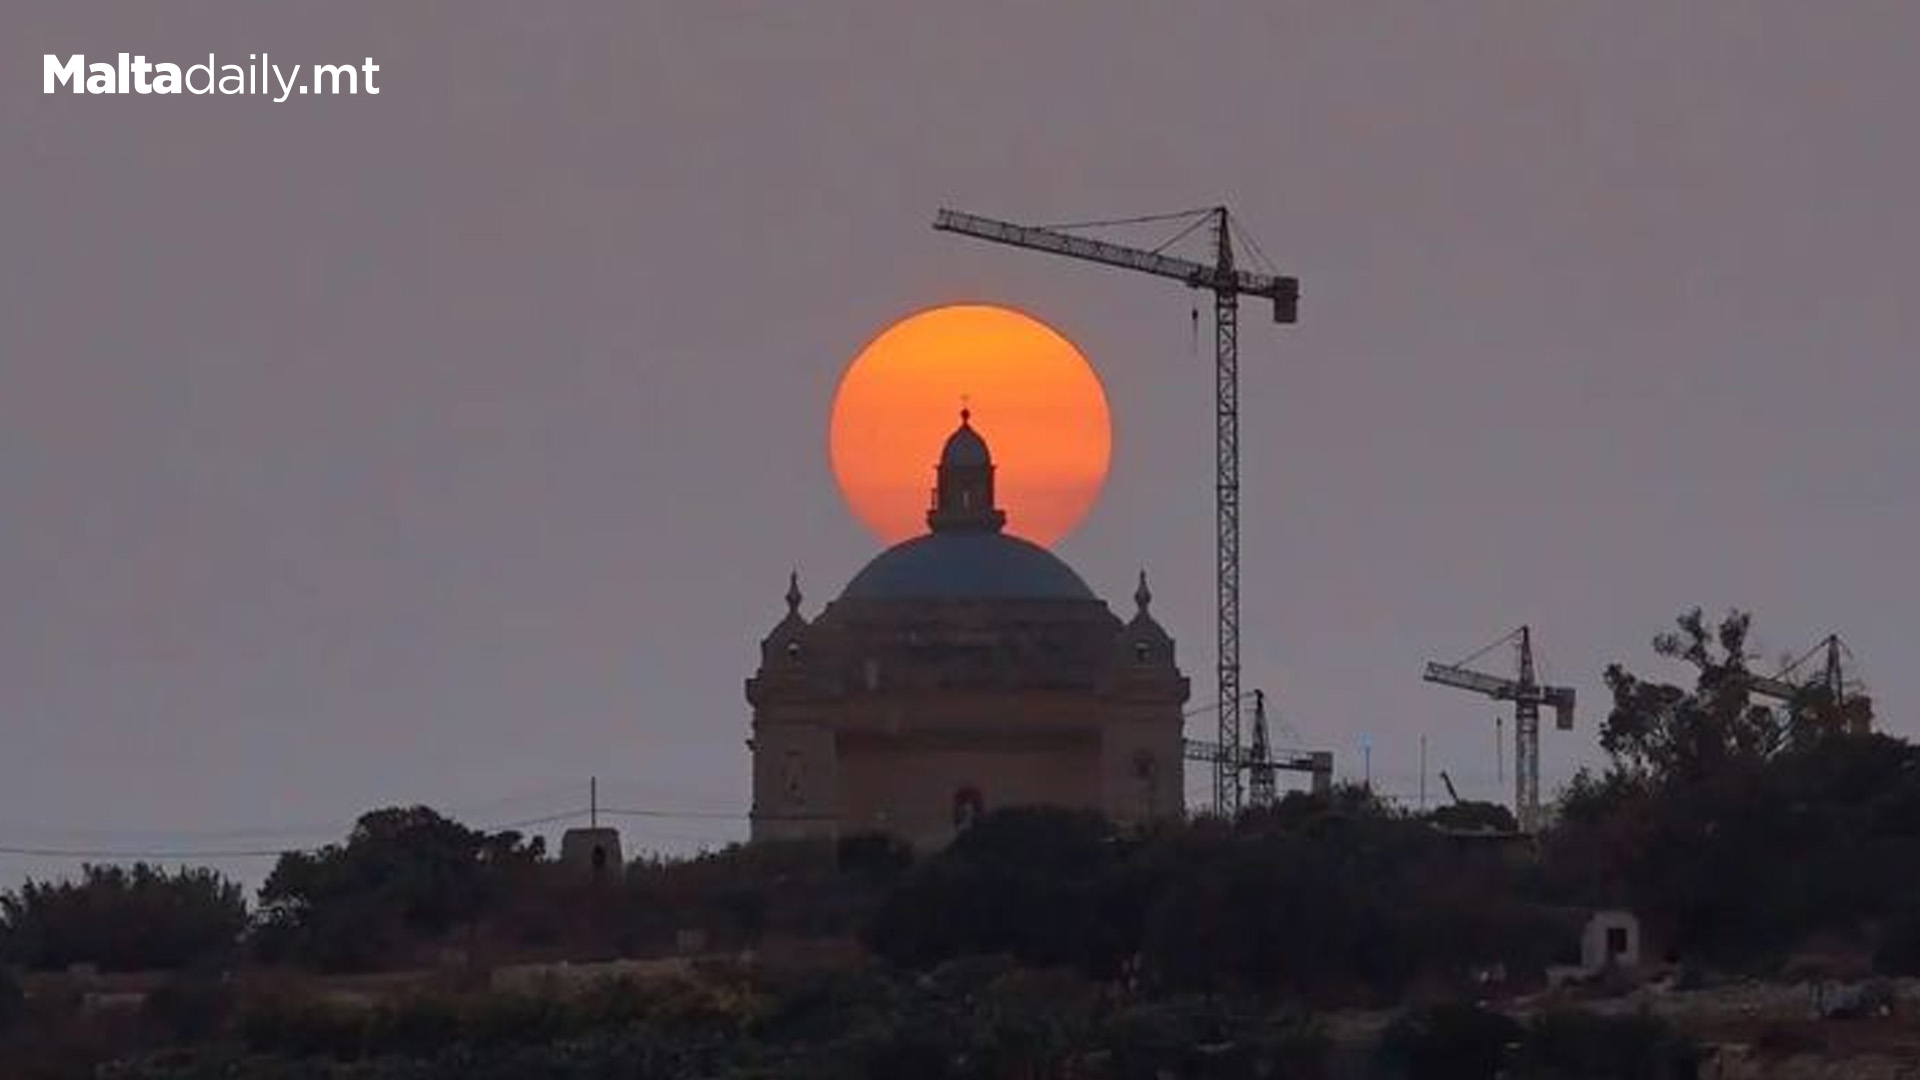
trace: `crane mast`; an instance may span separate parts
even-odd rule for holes
[[[1183,739],[1183,755],[1188,759],[1217,765],[1224,761],[1250,776],[1250,805],[1254,807],[1272,806],[1277,800],[1279,772],[1285,771],[1306,774],[1309,778],[1309,790],[1313,795],[1325,797],[1332,788],[1333,754],[1327,751],[1274,749],[1266,716],[1264,691],[1256,690],[1251,693],[1255,703],[1251,743],[1234,755],[1216,741]]]
[[[1530,627],[1522,626],[1518,653],[1518,684],[1515,695],[1515,747],[1516,815],[1523,831],[1530,833],[1536,828],[1539,805],[1539,712],[1541,701],[1530,640]]]
[[[1273,769],[1267,766],[1272,760],[1272,747],[1265,712],[1265,693],[1255,689],[1254,725],[1249,753],[1249,780],[1251,804],[1256,807],[1272,805],[1276,796],[1276,779]]]
[[[1234,702],[1219,713],[1218,739],[1222,746],[1236,750],[1240,747],[1240,537],[1237,322],[1238,288],[1215,289],[1216,375],[1216,528],[1217,690],[1221,703]],[[1241,768],[1216,766],[1214,800],[1217,813],[1236,815],[1241,805]],[[1216,211],[1217,269],[1222,281],[1233,275],[1233,255],[1225,207]]]
[[[1213,793],[1215,811],[1230,815],[1239,811],[1242,793],[1241,775],[1246,767],[1241,735],[1239,408],[1237,339],[1239,297],[1243,294],[1271,300],[1277,324],[1297,322],[1298,278],[1250,272],[1236,266],[1228,209],[1223,206],[1206,211],[1213,227],[1214,259],[1208,264],[1044,227],[1020,225],[946,209],[937,212],[933,228],[1006,245],[1054,254],[1175,280],[1194,288],[1214,292],[1215,345],[1217,686],[1219,703]]]
[[[1515,703],[1515,785],[1514,812],[1522,832],[1535,832],[1540,824],[1539,778],[1539,718],[1542,704],[1554,710],[1557,729],[1567,730],[1572,727],[1576,692],[1573,687],[1541,685],[1538,680],[1531,642],[1530,626],[1523,626],[1467,660],[1457,664],[1427,663],[1423,680],[1470,691],[1498,700]],[[1496,647],[1513,642],[1517,652],[1517,678],[1494,676],[1468,668],[1466,664]]]

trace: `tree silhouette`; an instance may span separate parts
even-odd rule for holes
[[[242,887],[208,868],[182,869],[171,872],[143,863],[130,866],[84,866],[79,880],[25,883],[18,892],[0,895],[0,933],[8,959],[31,968],[57,968],[90,962],[110,971],[179,967],[216,960],[235,947],[248,922]]]
[[[1789,727],[1786,717],[1776,708],[1754,702],[1745,652],[1752,616],[1740,611],[1729,612],[1714,629],[1707,626],[1702,611],[1697,607],[1676,619],[1678,630],[1660,634],[1653,640],[1656,653],[1686,662],[1697,671],[1692,691],[1669,684],[1641,680],[1616,663],[1607,667],[1604,678],[1614,700],[1599,741],[1616,766],[1658,784],[1696,781],[1734,762],[1764,760],[1786,745]]]
[[[296,960],[331,969],[355,969],[382,966],[405,958],[396,954],[406,942],[440,934],[484,911],[518,870],[539,862],[544,846],[512,832],[488,834],[455,822],[425,807],[379,809],[361,817],[344,844],[330,845],[315,852],[292,852],[281,857],[260,892],[261,922],[256,939],[265,959]]]

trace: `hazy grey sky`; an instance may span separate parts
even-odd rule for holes
[[[1118,432],[1105,500],[1061,553],[1121,609],[1143,564],[1202,701],[1212,681],[1210,360],[1191,351],[1188,296],[1161,283],[941,236],[927,226],[938,205],[1041,222],[1231,203],[1305,292],[1298,328],[1249,319],[1244,335],[1246,683],[1270,689],[1297,729],[1353,766],[1366,733],[1382,787],[1411,793],[1420,732],[1464,788],[1493,795],[1491,703],[1419,683],[1422,661],[1460,655],[1529,620],[1555,675],[1581,688],[1580,730],[1544,736],[1549,785],[1590,756],[1607,660],[1659,671],[1646,640],[1685,605],[1752,607],[1769,657],[1838,630],[1852,642],[1890,729],[1918,732],[1916,400],[1920,395],[1919,4],[1877,2],[1128,4],[55,3],[6,4],[0,34],[0,845],[225,847],[272,841],[210,834],[296,826],[284,842],[321,841],[371,805],[428,800],[486,823],[564,808],[593,772],[624,805],[743,811],[747,799],[745,678],[795,563],[813,613],[876,549],[841,505],[826,462],[825,423],[837,375],[867,337],[912,308],[971,298],[1022,305],[1078,341],[1105,377]],[[124,51],[185,63],[267,50],[280,63],[380,63],[377,98],[43,97],[40,55]],[[712,820],[631,822],[630,844],[680,847],[745,831]],[[0,882],[58,863],[0,857]]]

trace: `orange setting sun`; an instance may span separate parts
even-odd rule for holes
[[[850,364],[837,390],[830,423],[830,456],[837,482],[858,519],[888,544],[925,532],[934,467],[945,439],[955,430],[964,401],[994,455],[998,501],[1007,514],[1007,531],[1042,544],[1053,544],[1071,532],[1092,508],[1107,475],[1111,456],[1111,421],[1104,390],[1091,364],[1075,345],[1051,327],[1019,311],[992,305],[953,305],[921,311],[896,322],[867,345]]]

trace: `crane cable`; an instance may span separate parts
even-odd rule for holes
[[[1249,230],[1235,217],[1229,214],[1228,221],[1231,229],[1247,247],[1263,271],[1271,275],[1279,276],[1278,266],[1269,258]]]
[[[1451,667],[1465,667],[1489,653],[1500,647],[1512,644],[1520,635],[1520,628],[1516,628],[1486,646],[1456,662]]]
[[[1202,217],[1214,213],[1214,208],[1199,208],[1175,212],[1147,215],[1125,218],[1050,224],[1041,227],[1058,231],[1079,230],[1145,224],[1184,219],[1191,217]]]

